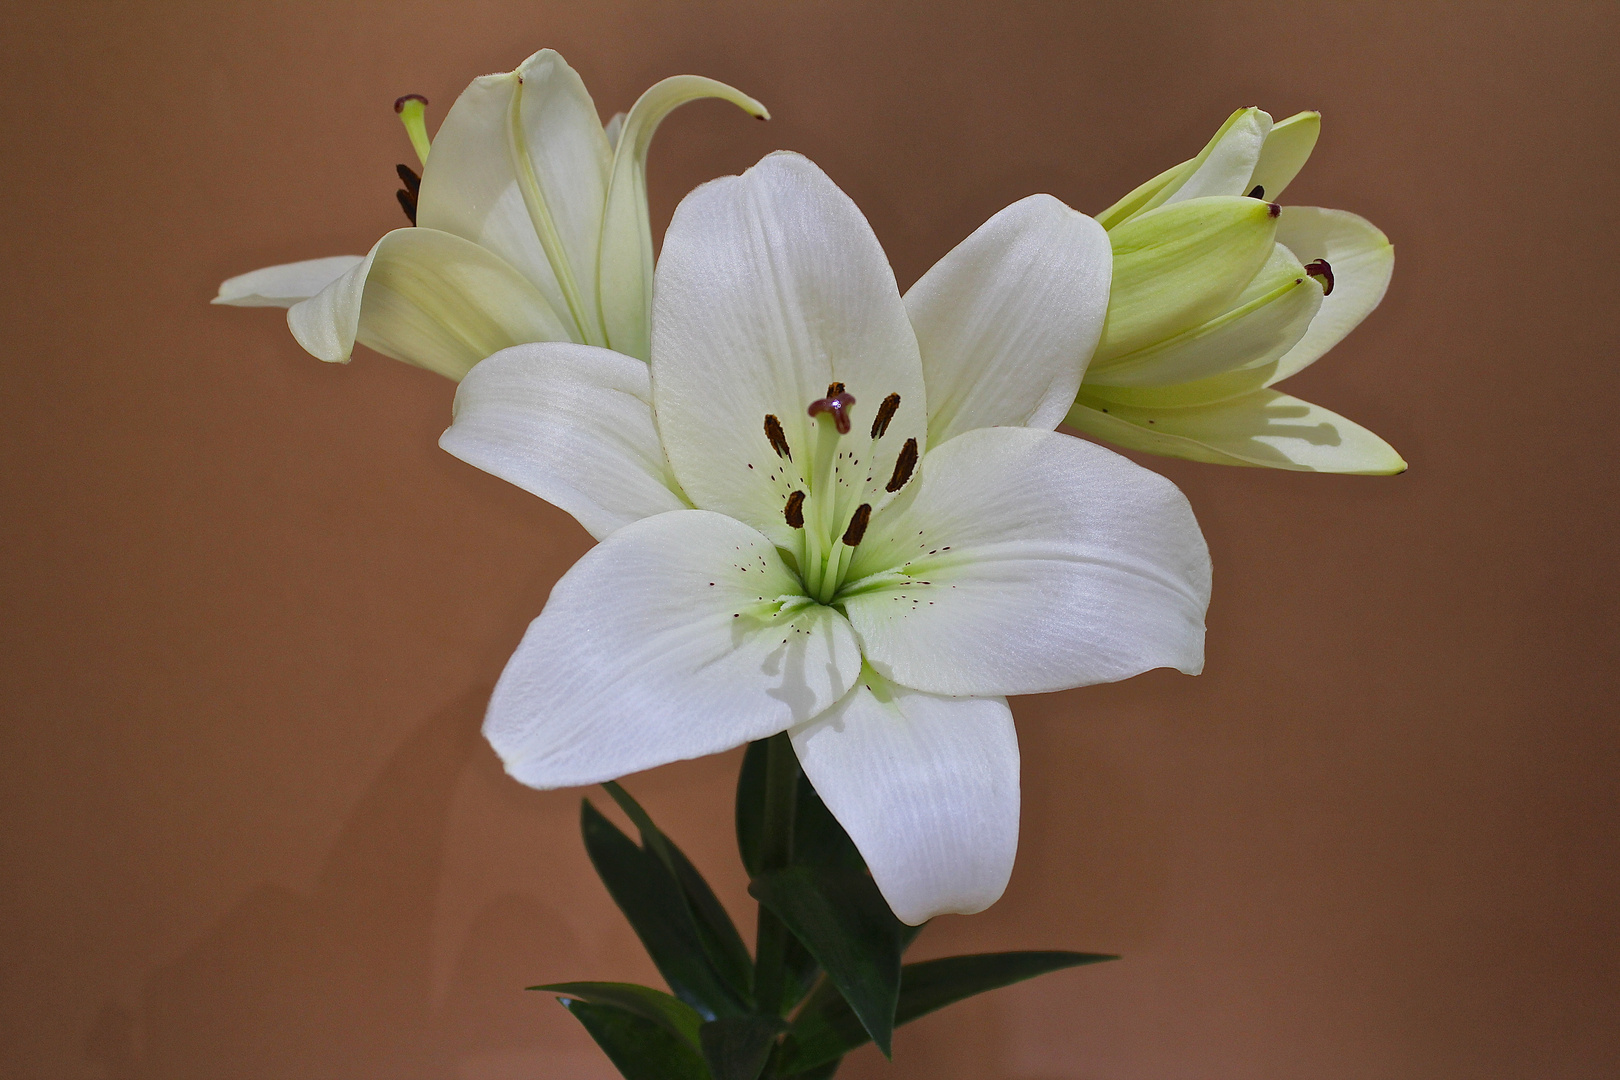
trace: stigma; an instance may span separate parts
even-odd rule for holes
[[[830,414],[840,435],[848,434],[851,429],[849,410],[855,405],[855,398],[847,392],[844,382],[835,382],[828,385],[827,396],[811,403],[808,407],[808,415],[813,418],[818,417],[823,414]]]
[[[1330,263],[1324,259],[1318,259],[1306,264],[1303,268],[1306,274],[1318,282],[1322,287],[1324,296],[1330,295],[1334,287],[1334,276]]]

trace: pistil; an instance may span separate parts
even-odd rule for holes
[[[431,145],[425,125],[425,110],[429,100],[419,94],[409,94],[398,98],[394,104],[394,108],[406,130],[421,164],[425,166]]]

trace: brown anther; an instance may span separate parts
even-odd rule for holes
[[[417,214],[416,200],[405,190],[401,189],[396,191],[396,197],[412,226],[416,226]]]
[[[789,494],[784,511],[785,522],[792,528],[797,529],[804,527],[803,505],[805,500],[805,492],[797,490]]]
[[[396,164],[396,173],[410,195],[414,198],[418,196],[421,183],[420,175],[404,164]]]
[[[1322,287],[1324,296],[1330,295],[1334,287],[1334,276],[1331,266],[1326,259],[1318,259],[1306,264],[1303,268],[1307,275],[1317,280]]]
[[[771,446],[778,456],[791,461],[791,454],[782,425],[777,417],[773,414],[767,414],[764,419],[764,431]]]
[[[874,419],[871,431],[871,437],[875,439],[883,437],[900,404],[901,399],[899,393],[891,393],[881,403]]]
[[[871,505],[862,503],[855,511],[842,537],[842,542],[849,547],[857,546],[861,541],[868,526],[871,514]]]
[[[408,94],[400,97],[395,101],[394,106],[396,113],[401,113],[406,103],[412,101],[419,101],[425,106],[429,104],[428,99],[421,95],[417,94]]]
[[[912,475],[918,460],[918,447],[916,438],[908,438],[897,458],[893,474],[886,486],[886,491],[891,493],[898,492],[908,482]]]
[[[1257,185],[1249,192],[1247,197],[1254,199],[1263,199],[1265,195],[1265,191],[1264,186]]]
[[[834,383],[829,386],[829,396],[812,402],[808,408],[808,415],[815,418],[823,413],[830,414],[840,435],[850,432],[849,410],[855,403],[854,397],[844,390],[842,383]]]

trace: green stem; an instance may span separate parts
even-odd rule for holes
[[[789,867],[793,858],[793,839],[799,775],[799,765],[788,734],[784,732],[771,738],[768,747],[761,853],[761,869],[766,872]],[[758,911],[755,978],[755,1001],[759,1012],[781,1016],[785,989],[785,954],[790,932],[762,903]]]

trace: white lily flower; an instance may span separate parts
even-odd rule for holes
[[[366,256],[340,256],[265,268],[224,281],[215,304],[288,307],[288,322],[299,344],[322,361],[347,362],[356,343],[458,380],[483,357],[517,343],[567,341],[608,347],[646,360],[654,257],[645,183],[645,161],[654,130],[675,107],[700,98],[719,97],[762,119],[769,115],[760,103],[725,84],[692,75],[667,78],[645,92],[629,112],[604,126],[580,78],[555,51],[541,50],[511,72],[477,78],[458,98],[433,141],[415,198],[414,227],[388,232]],[[411,133],[420,153],[427,143],[418,105]]]
[[[1319,133],[1320,114],[1305,111],[1276,124],[1260,109],[1236,111],[1199,155],[1151,179],[1099,216],[1114,245],[1115,277],[1108,326],[1066,422],[1092,436],[1138,450],[1210,462],[1324,472],[1387,474],[1403,472],[1407,465],[1383,439],[1347,418],[1269,388],[1310,365],[1340,341],[1379,304],[1393,272],[1393,247],[1380,231],[1356,214],[1314,207],[1280,206],[1275,201],[1307,161]]]
[[[1019,754],[1006,694],[1037,693],[1126,678],[1159,665],[1200,671],[1210,571],[1206,546],[1186,500],[1170,482],[1096,445],[1056,434],[1104,321],[1111,257],[1103,229],[1049,196],[1031,196],[997,214],[929,271],[902,300],[879,242],[856,206],[808,159],[779,152],[743,174],[700,186],[677,209],[657,268],[651,366],[604,349],[568,344],[520,345],[481,362],[460,386],[445,449],[568,510],[601,541],[559,581],[502,675],[484,729],[512,776],[539,789],[588,784],[788,731],[804,771],[864,856],[895,914],[913,925],[940,913],[981,911],[1002,894],[1015,857],[1019,808]]]

